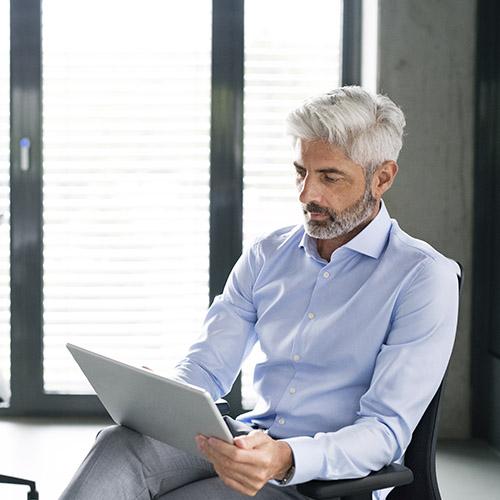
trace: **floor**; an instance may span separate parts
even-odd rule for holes
[[[36,420],[35,419],[0,419],[0,474],[12,475],[35,480],[40,494],[40,500],[56,500],[92,444],[97,433],[106,423],[96,420],[83,423],[79,421]],[[443,500],[489,500],[500,499],[500,454],[481,441],[441,441],[438,446],[437,466],[439,483]],[[19,486],[0,485],[0,500],[17,500],[26,499],[27,488]]]

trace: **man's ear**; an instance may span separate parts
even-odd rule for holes
[[[380,164],[376,169],[373,177],[372,184],[372,193],[375,198],[381,198],[386,191],[390,189],[398,172],[399,167],[396,162],[392,160],[388,160]]]

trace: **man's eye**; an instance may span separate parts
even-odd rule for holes
[[[329,182],[334,183],[339,181],[339,178],[337,177],[333,177],[325,176],[325,180]]]
[[[306,171],[302,170],[297,169],[296,172],[297,176],[302,177],[306,176],[305,175],[305,172]]]

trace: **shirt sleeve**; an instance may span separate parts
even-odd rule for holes
[[[187,355],[175,367],[174,378],[201,387],[208,391],[214,400],[219,398],[229,392],[240,370],[242,363],[256,341],[254,327],[256,320],[256,311],[252,298],[254,284],[260,263],[259,243],[257,242],[249,250],[245,251],[235,265],[225,285],[223,293],[215,298],[207,313],[203,326],[202,336],[191,347]]]
[[[411,283],[401,293],[394,310],[392,323],[385,342],[380,349],[369,388],[361,398],[357,418],[354,423],[335,432],[320,432],[311,437],[304,436],[284,439],[292,448],[295,464],[295,475],[288,484],[295,484],[314,479],[342,479],[362,477],[402,458],[415,428],[440,385],[449,361],[455,338],[458,310],[458,290],[457,269],[451,260],[449,265],[429,258],[420,264]]]

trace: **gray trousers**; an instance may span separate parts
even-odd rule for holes
[[[121,426],[111,426],[100,432],[93,447],[62,494],[59,500],[148,500],[152,499],[175,500],[205,500],[210,499],[233,500],[241,500],[250,498],[227,487],[217,476],[211,464],[207,460],[184,452]],[[253,498],[261,500],[303,500],[307,498],[297,492],[295,486],[281,487],[268,484]]]

